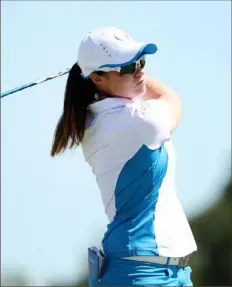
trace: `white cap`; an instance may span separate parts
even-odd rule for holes
[[[150,43],[142,43],[136,42],[125,32],[117,28],[113,27],[104,27],[104,28],[93,30],[88,33],[81,42],[79,47],[78,54],[78,64],[82,71],[83,76],[87,77],[94,71],[98,70],[102,70],[106,71],[113,70],[114,67],[121,67],[127,65],[136,60],[142,54],[154,54],[157,50],[156,44]]]

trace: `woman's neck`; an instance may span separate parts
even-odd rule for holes
[[[128,97],[124,97],[117,95],[111,95],[105,92],[98,92],[100,93],[96,93],[94,97],[96,101],[100,101],[105,99],[108,98],[118,98],[127,99],[131,100],[132,99]]]

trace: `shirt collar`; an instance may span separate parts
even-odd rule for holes
[[[132,101],[128,99],[122,98],[106,98],[106,99],[99,101],[89,105],[88,108],[91,112],[95,113],[99,113],[113,108],[125,106],[127,102],[128,103],[131,103]]]

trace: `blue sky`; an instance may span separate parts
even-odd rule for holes
[[[136,1],[104,1],[100,2],[60,1],[3,1],[1,7],[1,92],[70,67],[77,59],[78,43],[89,29],[109,25],[118,27],[126,31],[139,41],[155,41],[159,50],[157,54],[148,58],[147,72],[165,83],[179,93],[182,99],[184,108],[182,122],[174,136],[174,141],[178,154],[177,184],[179,197],[188,216],[197,216],[215,202],[220,195],[220,191],[229,175],[231,144],[231,6],[230,1]],[[77,277],[83,270],[82,263],[85,259],[87,246],[99,242],[107,222],[99,192],[89,166],[85,163],[80,149],[67,152],[63,155],[54,159],[49,156],[54,129],[62,109],[64,88],[67,76],[59,78],[15,94],[1,100],[1,142],[2,170],[1,174],[2,242],[2,272],[17,269],[25,271],[30,280],[30,284],[46,284],[55,276],[63,280]]]

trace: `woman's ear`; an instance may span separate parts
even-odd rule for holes
[[[102,75],[94,74],[94,73],[90,75],[90,77],[94,84],[98,86],[101,85],[102,85],[102,84],[104,80],[103,76]]]

